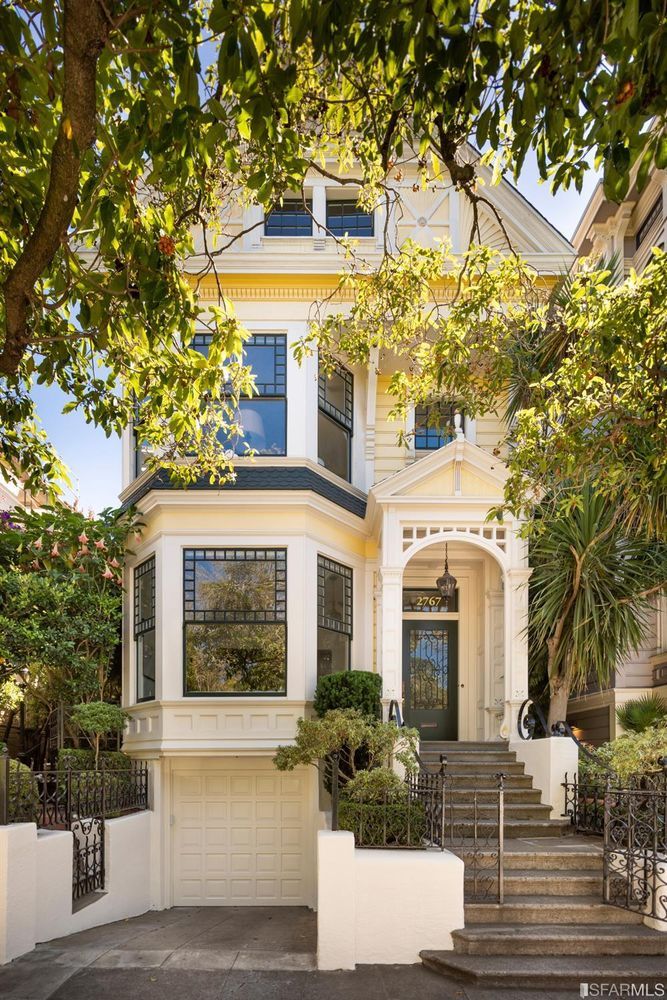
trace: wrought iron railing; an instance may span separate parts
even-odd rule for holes
[[[367,800],[349,797],[339,786],[338,758],[333,754],[330,761],[332,801],[332,830],[343,829],[353,832],[357,848],[448,850],[462,858],[465,865],[465,894],[467,901],[502,902],[504,893],[504,793],[505,774],[496,773],[496,787],[489,789],[473,789],[467,793],[464,801],[456,800],[454,783],[446,772],[446,758],[442,754],[440,770],[433,772],[422,768],[406,777],[401,795],[393,793]]]
[[[39,827],[70,830],[73,837],[73,899],[77,900],[90,893],[105,887],[104,820],[149,809],[149,780],[147,763],[131,760],[124,768],[109,767],[101,763],[99,769],[50,768],[40,771],[32,771],[25,766],[10,762],[7,753],[0,756],[0,823],[35,822]]]
[[[148,809],[148,766],[145,762],[129,761],[127,767],[119,768],[101,766],[97,769],[49,768],[39,771],[32,771],[23,766],[10,769],[9,759],[0,757],[0,769],[5,769],[5,780],[0,780],[0,795],[5,787],[7,822],[33,822],[44,828],[70,828],[73,821],[93,816],[109,818]],[[0,802],[0,818],[3,814],[3,806]]]
[[[667,770],[663,769],[627,778],[622,781],[611,770],[603,777],[587,777],[579,778],[576,773],[571,777],[566,773],[563,785],[565,792],[565,805],[564,816],[568,817],[578,833],[603,835],[605,827],[605,798],[607,791],[653,791],[667,797]]]
[[[633,788],[618,789],[608,788],[605,794],[604,811],[603,895],[606,903],[639,913],[655,920],[667,923],[667,791],[664,787],[660,790]]]

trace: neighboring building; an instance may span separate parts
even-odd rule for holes
[[[642,193],[638,194],[635,184],[621,205],[606,199],[601,183],[595,190],[575,232],[573,242],[578,254],[584,256],[599,256],[616,263],[619,281],[633,268],[640,273],[649,261],[653,247],[665,248],[667,244],[667,171],[653,169]],[[641,649],[618,668],[610,686],[605,690],[591,689],[570,701],[568,720],[580,729],[584,738],[596,744],[612,738],[620,732],[615,713],[616,707],[645,693],[655,692],[667,698],[667,599],[664,595],[658,599],[650,633]]]
[[[163,906],[225,903],[314,904],[315,836],[320,819],[315,769],[278,774],[270,760],[277,746],[293,738],[297,720],[308,712],[319,675],[351,667],[382,673],[384,704],[402,699],[405,717],[428,739],[493,740],[515,732],[518,709],[527,694],[526,603],[527,549],[514,520],[486,522],[488,511],[502,499],[506,471],[496,449],[504,434],[500,416],[492,413],[473,421],[454,413],[444,435],[428,429],[422,409],[410,417],[411,447],[397,445],[398,425],[389,421],[392,357],[379,356],[368,370],[341,365],[330,380],[320,375],[316,356],[298,366],[289,347],[306,333],[310,304],[335,290],[342,256],[322,227],[356,236],[368,258],[380,261],[385,223],[382,208],[370,215],[356,209],[355,193],[314,176],[308,188],[315,224],[295,199],[263,222],[259,209],[249,208],[230,223],[246,234],[222,256],[225,290],[252,336],[246,348],[261,394],[240,404],[247,442],[259,452],[255,459],[238,458],[235,485],[174,489],[159,475],[144,472],[129,433],[124,442],[123,502],[137,502],[145,520],[144,534],[128,566],[128,603],[125,621],[124,702],[131,716],[125,747],[131,754],[156,760],[155,805],[161,823],[159,860],[154,876]],[[467,202],[446,183],[421,191],[408,168],[397,187],[401,208],[388,219],[388,235],[397,244],[409,237],[427,246],[448,237],[457,251],[466,246],[471,224]],[[572,246],[506,182],[485,189],[503,217],[514,244],[549,283],[572,264]],[[458,593],[446,607],[434,585],[443,570],[446,548]],[[502,247],[505,240],[491,212],[480,206],[482,240]],[[217,297],[212,278],[202,294]]]

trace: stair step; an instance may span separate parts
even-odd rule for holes
[[[505,809],[505,823],[520,819],[529,820],[549,820],[551,811],[550,807],[539,803],[523,802],[506,802]],[[453,801],[447,804],[446,811],[446,823],[451,821],[457,824],[461,820],[468,819],[472,820],[474,816],[474,805],[471,797],[467,802],[459,802]],[[498,801],[485,802],[477,799],[477,815],[479,819],[492,819],[498,816]]]
[[[451,788],[449,796],[453,805],[457,805],[460,801],[468,804],[469,809],[474,794],[476,793],[478,803],[498,803],[498,790],[492,787],[486,789],[461,787],[457,786]],[[518,788],[506,787],[504,791],[504,800],[506,804],[530,804],[541,805],[541,794],[539,790],[528,787]],[[542,808],[550,808],[546,806]]]
[[[454,790],[460,788],[468,788],[473,787],[477,789],[497,789],[498,782],[493,773],[485,774],[470,774],[466,773],[454,774],[449,773],[448,778],[448,785]],[[505,781],[505,789],[522,789],[533,790],[532,776],[523,774],[510,774]],[[437,772],[438,768],[429,770]]]
[[[596,924],[601,925],[641,925],[643,920],[641,914],[602,903],[599,895],[581,896],[553,896],[545,895],[523,896],[510,896],[506,894],[503,904],[491,903],[468,903],[465,907],[465,927],[493,924],[523,925],[527,924],[574,925]]]
[[[514,819],[506,817],[504,829],[506,839],[542,837],[549,838],[569,835],[572,830],[569,821]],[[498,837],[498,823],[481,818],[477,824],[479,838],[483,846],[484,839]],[[463,820],[454,824],[453,835],[464,839],[473,837],[474,829],[474,822]],[[448,825],[448,829],[453,829]]]
[[[564,955],[667,955],[667,936],[642,926],[634,927],[598,925],[570,926],[535,925],[528,927],[521,925],[497,924],[467,927],[451,932],[456,954],[481,955],[543,955],[547,956]]]
[[[420,751],[444,752],[475,749],[484,751],[509,750],[509,742],[501,740],[487,741],[442,741],[420,740]]]
[[[478,764],[483,765],[495,763],[502,764],[509,764],[516,763],[516,753],[509,751],[496,751],[468,750],[445,753],[447,770],[451,766],[460,763]],[[421,759],[425,762],[441,765],[440,757],[443,752],[437,751],[420,752]]]
[[[589,871],[570,871],[566,872],[527,870],[514,870],[504,873],[504,892],[511,896],[531,897],[536,895],[555,896],[561,897],[565,895],[587,896],[595,895],[601,900],[602,892],[602,874]],[[492,887],[496,885],[495,871],[490,867],[482,869],[481,873],[486,883],[487,876]],[[468,884],[472,884],[473,872],[469,869],[464,879]]]
[[[574,870],[601,873],[602,869],[602,852],[568,851],[557,848],[551,851],[513,852],[506,849],[504,853],[504,868],[506,872],[516,870],[530,871],[534,870],[545,871],[557,871],[562,874]],[[464,847],[460,853],[464,860],[468,857],[472,860],[473,856],[472,849],[468,852]],[[491,852],[481,851],[476,856],[482,855],[491,857]]]
[[[581,983],[629,984],[646,983],[665,983],[665,956],[609,956],[604,958],[585,956],[553,956],[547,963],[539,956],[469,956],[443,951],[422,951],[421,956],[423,964],[435,972],[487,987],[519,988],[527,991],[547,988],[550,992],[575,988],[578,992]]]
[[[499,772],[509,775],[524,775],[524,766],[523,762],[486,761],[480,762],[467,760],[457,761],[449,762],[446,769],[447,775],[483,775],[492,776]],[[424,760],[425,768],[432,773],[437,773],[440,768],[439,762]]]

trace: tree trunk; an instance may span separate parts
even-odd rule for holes
[[[561,676],[550,680],[550,701],[548,717],[548,727],[550,732],[553,725],[558,722],[566,721],[567,708],[569,697],[569,685]]]
[[[106,5],[96,0],[64,0],[62,30],[63,69],[62,117],[51,155],[49,182],[41,212],[34,229],[27,238],[21,253],[7,274],[2,291],[5,308],[5,340],[0,355],[0,374],[11,376],[16,373],[31,337],[30,322],[31,301],[36,283],[51,264],[66,236],[78,198],[81,162],[95,136],[97,120],[96,95],[96,76],[98,59],[105,46],[111,26],[110,13],[115,4],[110,0]]]

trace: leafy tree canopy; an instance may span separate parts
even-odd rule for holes
[[[557,187],[580,183],[590,157],[603,164],[606,189],[617,200],[627,192],[632,169],[638,162],[641,185],[652,161],[667,164],[664,16],[662,0],[483,0],[439,0],[433,3],[375,0],[333,4],[310,0],[214,0],[209,4],[172,0],[158,5],[141,0],[4,0],[0,5],[0,71],[5,84],[0,116],[0,451],[9,467],[27,471],[30,485],[56,478],[63,470],[35,420],[30,381],[59,384],[83,414],[110,434],[128,425],[136,412],[141,438],[158,453],[154,461],[187,482],[204,473],[215,480],[230,473],[223,428],[235,420],[235,395],[251,389],[250,373],[238,362],[244,333],[225,298],[218,255],[239,234],[224,233],[220,204],[253,199],[270,209],[287,189],[299,190],[308,169],[330,172],[324,153],[333,154],[337,172],[356,168],[364,199],[389,198],[404,161],[417,159],[425,185],[445,168],[476,209],[484,194],[475,184],[475,153],[465,146],[469,138],[485,149],[498,168],[519,172],[529,149],[535,150],[541,174]],[[218,278],[218,301],[202,304],[197,279],[209,272]],[[191,348],[195,327],[212,334],[207,356]],[[193,279],[183,265],[198,250]]]
[[[15,708],[17,675],[21,672],[24,685],[19,694],[28,693],[37,703],[48,709],[60,701],[71,704],[103,697],[119,632],[122,613],[122,571],[127,537],[140,529],[133,512],[106,511],[94,520],[61,504],[35,512],[16,510],[0,519],[0,680],[9,684],[2,698],[3,708]]]

